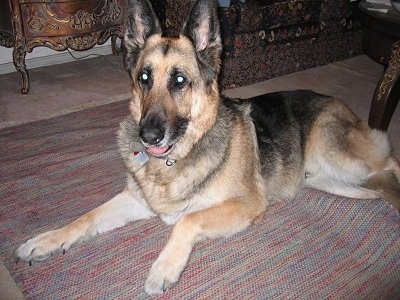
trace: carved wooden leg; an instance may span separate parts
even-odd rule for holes
[[[117,42],[117,37],[116,35],[112,35],[111,37],[111,41],[112,51],[113,55],[117,55],[122,52],[122,40],[121,41],[121,45],[119,48],[117,45],[116,40]]]
[[[25,59],[26,53],[24,45],[20,43],[16,43],[14,46],[13,55],[13,62],[17,71],[21,73],[22,79],[22,84],[21,93],[25,94],[29,93],[29,75],[27,69],[26,70]]]
[[[397,105],[400,99],[400,41],[398,41],[393,44],[391,58],[388,66],[379,82],[374,94],[371,104],[370,113],[368,122],[371,127],[383,130],[387,130],[392,116]]]

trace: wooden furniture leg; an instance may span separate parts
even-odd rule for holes
[[[115,55],[119,55],[117,54],[122,53],[122,41],[123,42],[121,38],[121,46],[119,47],[118,48],[117,41],[117,36],[113,35],[112,37],[111,35],[111,40],[112,54]]]
[[[118,52],[115,35],[123,39],[124,29],[124,22],[127,11],[127,0],[26,0],[0,0],[0,45],[13,48],[13,62],[16,69],[22,76],[22,87],[21,92],[25,94],[29,93],[30,85],[28,71],[25,64],[26,53],[31,52],[34,48],[42,46],[58,51],[70,49],[78,51],[83,51],[104,43],[112,36],[112,45],[114,53]]]
[[[25,64],[25,60],[26,54],[25,45],[16,41],[14,46],[13,53],[13,62],[15,67],[17,71],[21,73],[22,80],[22,84],[21,93],[26,94],[30,93],[29,92],[29,75]]]
[[[371,127],[386,131],[390,123],[391,118],[400,99],[400,41],[398,41],[393,44],[391,58],[388,66],[378,84],[372,100],[371,105],[368,123]]]

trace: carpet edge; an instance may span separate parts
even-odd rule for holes
[[[33,116],[29,119],[16,120],[12,121],[0,122],[0,129],[3,129],[37,121],[50,119],[55,117],[72,113],[91,108],[108,104],[122,101],[130,98],[131,93],[126,93],[115,96],[111,96],[102,100],[91,101],[75,107],[64,109],[62,109],[47,113],[37,114]]]

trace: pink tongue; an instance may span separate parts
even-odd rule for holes
[[[170,148],[167,146],[164,147],[149,147],[148,146],[147,151],[150,153],[154,155],[160,155],[165,153]]]

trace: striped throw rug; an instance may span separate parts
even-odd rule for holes
[[[128,113],[127,100],[49,119],[0,130],[0,256],[27,299],[147,299],[143,286],[150,266],[165,244],[171,229],[157,219],[141,221],[99,236],[74,247],[64,255],[60,254],[44,262],[36,262],[31,266],[24,262],[14,263],[12,253],[19,244],[38,233],[62,226],[109,199],[123,189],[125,182],[124,169],[116,147],[116,132],[119,121]],[[262,221],[243,232],[227,239],[209,240],[196,245],[179,283],[172,289],[157,299],[400,299],[400,218],[398,212],[389,205],[379,200],[359,201],[331,195],[313,190],[304,190],[292,201],[277,203],[269,208]]]

